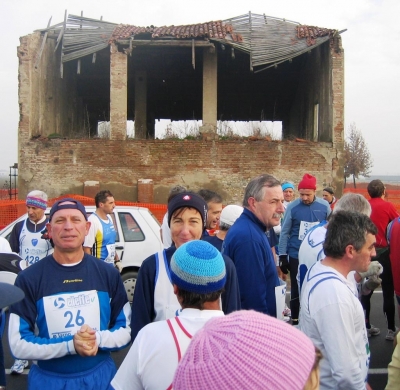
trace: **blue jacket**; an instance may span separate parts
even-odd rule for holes
[[[229,256],[233,261],[235,265],[239,282],[242,309],[252,309],[276,317],[275,287],[280,286],[273,255],[266,234],[266,226],[251,212],[245,208],[241,215],[229,230],[223,244],[223,253]]]
[[[282,255],[287,254],[291,257],[298,258],[298,254],[301,243],[307,233],[314,225],[319,223],[327,218],[331,212],[329,203],[323,199],[316,197],[313,203],[306,205],[299,198],[288,204],[283,220],[279,243],[279,254]],[[299,232],[303,238],[299,240]],[[315,223],[310,225],[309,223]]]
[[[131,329],[132,343],[140,330],[145,326],[153,321],[155,317],[154,304],[154,296],[156,273],[156,260],[154,254],[146,259],[142,264],[140,268],[135,288],[134,297],[132,304]],[[240,299],[238,281],[234,264],[230,258],[223,256],[226,268],[226,283],[221,297],[222,301],[222,309],[226,315],[240,309]],[[172,246],[164,251],[169,265],[172,255],[176,250],[176,246]]]

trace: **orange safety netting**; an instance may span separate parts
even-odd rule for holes
[[[0,229],[2,229],[6,226],[25,213],[26,213],[26,205],[24,200],[7,200],[1,201],[0,199]],[[145,207],[149,209],[157,219],[161,223],[165,213],[167,210],[167,204],[140,203],[136,202],[116,201],[116,206],[130,206]],[[50,207],[58,200],[69,197],[78,200],[86,206],[95,205],[94,199],[80,195],[68,194],[55,198],[49,199],[48,206]]]
[[[385,199],[393,204],[398,212],[400,213],[400,190],[394,189],[387,189],[386,191],[386,195]],[[347,188],[345,189],[344,190],[344,194],[345,193],[349,192],[356,193],[363,195],[366,199],[370,199],[370,197],[368,193],[366,188]]]

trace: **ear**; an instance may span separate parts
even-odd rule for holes
[[[51,236],[51,224],[49,222],[46,224],[46,228],[48,232],[50,238]]]
[[[173,291],[176,296],[180,295],[179,294],[179,289],[177,285],[175,284],[173,284]]]
[[[353,258],[354,254],[356,251],[353,245],[347,245],[345,249],[345,252],[348,257]]]
[[[86,237],[88,233],[91,225],[91,222],[87,221],[86,222],[86,231],[85,235]]]
[[[250,210],[254,211],[253,210],[255,209],[255,205],[256,201],[254,197],[249,197],[247,202],[248,202]]]

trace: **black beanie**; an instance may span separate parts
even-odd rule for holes
[[[179,193],[172,198],[168,204],[168,226],[170,226],[171,219],[173,214],[176,210],[180,208],[187,207],[196,209],[200,213],[203,223],[203,227],[206,227],[208,207],[206,202],[198,195],[194,193],[190,192],[183,192]]]

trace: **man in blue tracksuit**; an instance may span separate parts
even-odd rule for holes
[[[292,319],[292,324],[297,325],[300,305],[299,300],[299,294],[297,280],[297,275],[299,263],[298,256],[300,246],[302,241],[307,233],[311,228],[327,218],[331,211],[328,201],[316,197],[316,178],[309,174],[305,174],[300,182],[298,186],[300,197],[288,205],[283,219],[279,245],[279,264],[281,269],[284,274],[290,272],[291,286],[291,299],[290,304]]]
[[[279,181],[273,176],[265,174],[255,178],[249,182],[246,188],[243,203],[244,211],[229,230],[222,247],[222,253],[228,255],[234,262],[238,276],[242,309],[252,309],[276,317],[275,287],[280,285],[273,255],[266,235],[266,231],[279,224],[281,215],[284,211],[283,203],[283,192]]]

